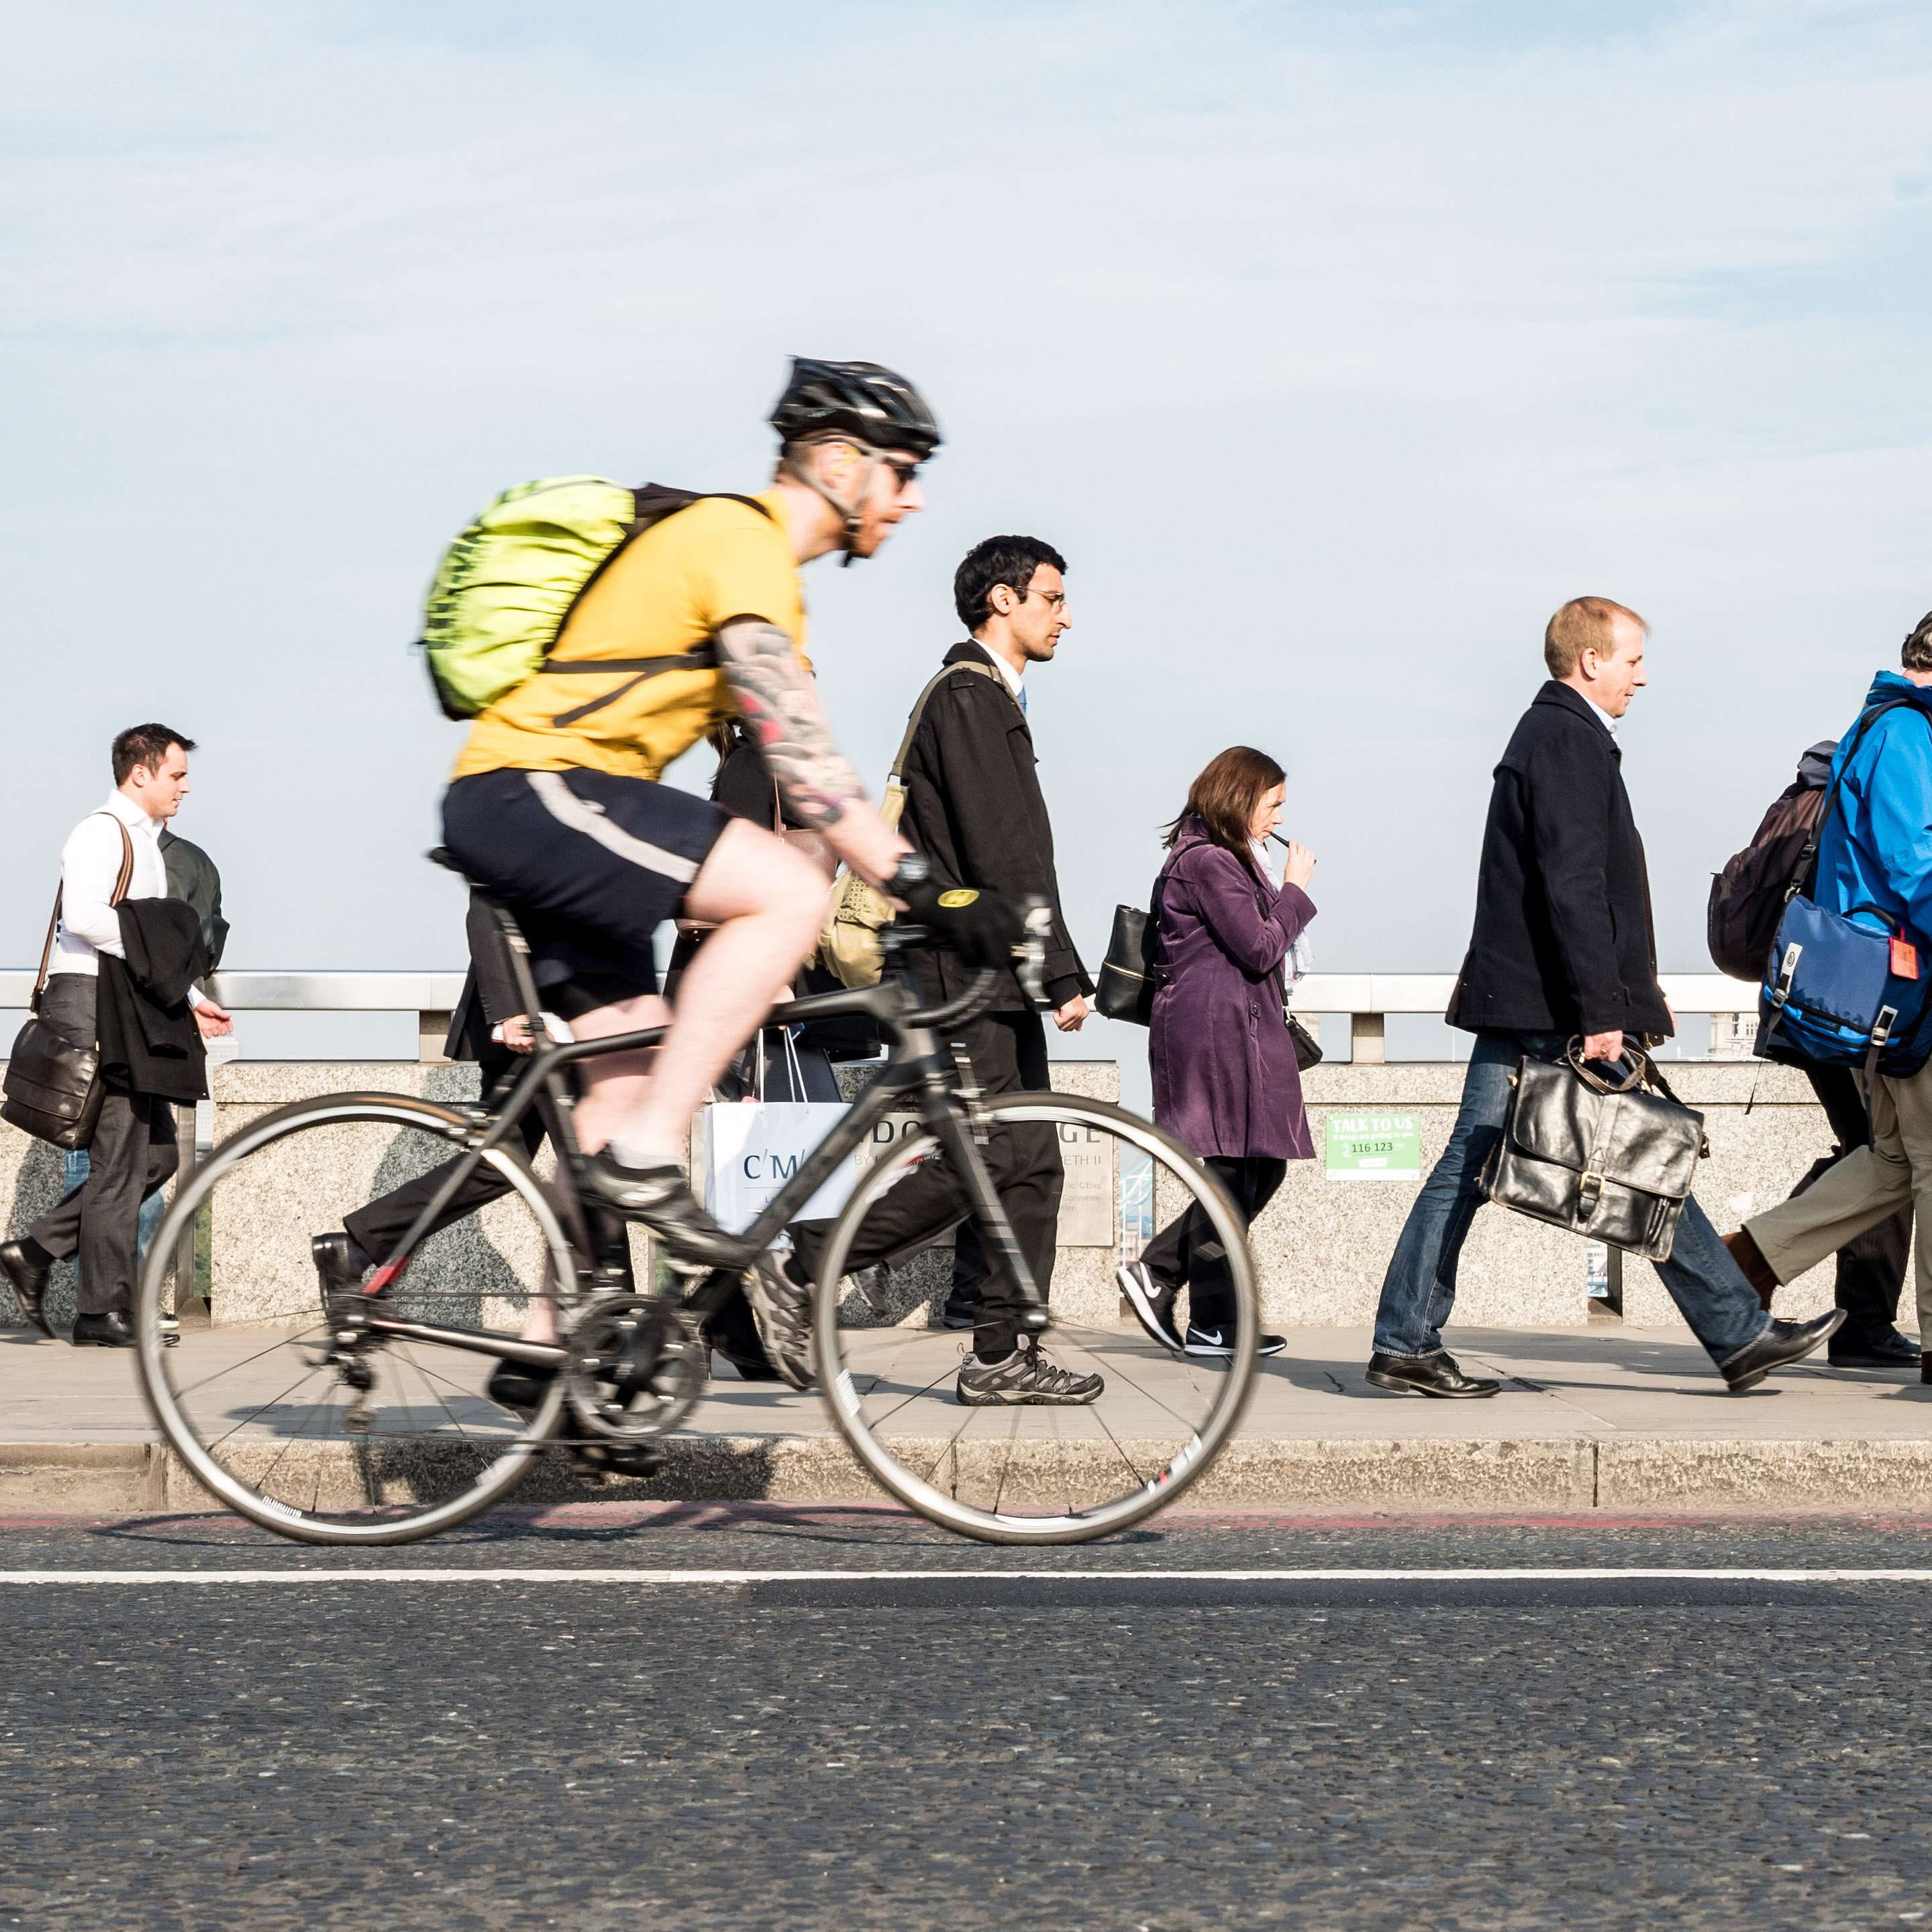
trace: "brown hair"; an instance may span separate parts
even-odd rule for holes
[[[1248,860],[1251,857],[1249,827],[1262,795],[1286,779],[1283,769],[1269,755],[1247,746],[1234,746],[1214,756],[1192,783],[1182,812],[1165,830],[1165,844],[1172,848],[1190,819],[1198,820],[1208,840]]]
[[[1901,665],[1904,670],[1921,671],[1932,670],[1932,613],[1928,613],[1906,639],[1901,650]]]
[[[1566,679],[1576,668],[1585,650],[1594,648],[1602,656],[1611,656],[1615,647],[1615,624],[1619,618],[1630,620],[1648,636],[1650,626],[1637,613],[1610,599],[1595,596],[1570,599],[1552,616],[1546,628],[1544,653],[1546,668],[1552,678]]]

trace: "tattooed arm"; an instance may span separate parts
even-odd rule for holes
[[[790,811],[859,872],[877,884],[889,878],[908,845],[873,811],[856,772],[834,745],[813,678],[797,657],[792,640],[782,628],[767,621],[746,617],[724,624],[718,635],[718,658],[747,729]]]

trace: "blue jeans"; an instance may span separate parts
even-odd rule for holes
[[[1476,1037],[1456,1121],[1444,1154],[1425,1181],[1399,1239],[1381,1291],[1373,1346],[1378,1353],[1412,1359],[1436,1354],[1442,1350],[1442,1328],[1453,1310],[1460,1253],[1483,1196],[1482,1173],[1500,1138],[1512,1091],[1508,1078],[1523,1054],[1552,1063],[1564,1057],[1568,1036],[1547,1034],[1483,1033]],[[1656,1264],[1664,1285],[1697,1339],[1720,1367],[1750,1346],[1770,1320],[1694,1198],[1681,1214],[1670,1260]]]

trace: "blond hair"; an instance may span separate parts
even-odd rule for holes
[[[1569,600],[1551,617],[1546,629],[1544,650],[1546,665],[1552,678],[1565,679],[1574,671],[1585,650],[1594,649],[1605,657],[1614,653],[1616,621],[1627,618],[1648,636],[1650,626],[1638,614],[1618,602],[1599,596],[1587,596]]]

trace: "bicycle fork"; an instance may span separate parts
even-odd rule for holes
[[[983,1240],[988,1240],[1013,1282],[1021,1310],[1016,1318],[1018,1328],[1036,1334],[1048,1328],[1051,1318],[1046,1300],[1032,1276],[981,1153],[981,1136],[972,1123],[974,1095],[968,1097],[966,1109],[939,1103],[925,1109],[926,1124],[935,1134],[946,1159],[964,1176]]]

